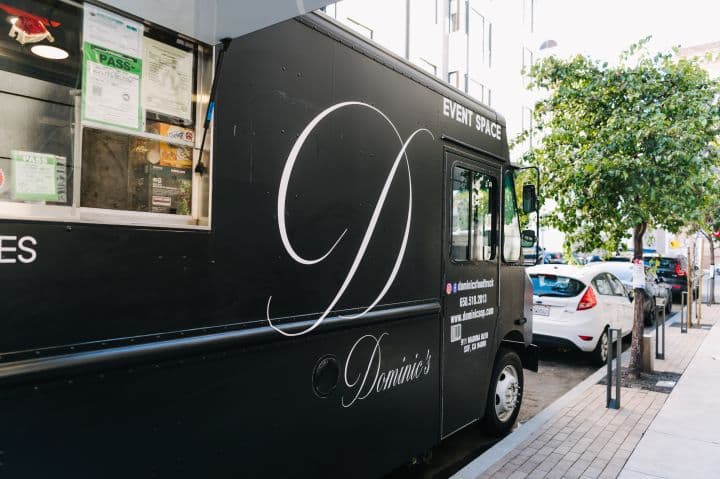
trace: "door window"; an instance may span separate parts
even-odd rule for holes
[[[517,208],[516,205],[516,197],[512,171],[507,171],[504,176],[503,197],[503,260],[510,262],[514,262],[519,261],[521,250],[521,239]]]
[[[622,284],[617,278],[610,274],[607,274],[611,287],[615,296],[626,296],[626,290]]]
[[[452,172],[452,186],[451,259],[455,261],[474,261],[491,260],[495,258],[495,237],[493,229],[494,221],[494,201],[495,181],[491,176],[460,166],[454,166]]]
[[[592,282],[596,289],[600,295],[615,295],[606,276],[603,274],[596,277]]]

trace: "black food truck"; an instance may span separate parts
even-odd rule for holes
[[[489,432],[508,432],[516,420],[523,393],[523,369],[538,369],[531,324],[532,290],[522,263],[522,245],[534,236],[520,229],[519,216],[535,209],[534,188],[518,186],[526,195],[520,208],[502,116],[316,13],[289,20],[212,47],[123,12],[89,3],[1,0],[0,23],[11,30],[0,39],[0,304],[0,477],[377,477],[424,453],[447,436],[479,420]]]

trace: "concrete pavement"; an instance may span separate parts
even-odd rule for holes
[[[697,352],[668,399],[657,415],[628,461],[619,477],[623,479],[656,478],[720,478],[720,327],[714,327]]]
[[[605,387],[596,384],[598,377],[581,385],[507,437],[456,474],[456,479],[515,478],[585,478],[720,477],[720,328],[709,329],[720,317],[720,306],[703,307],[703,328],[691,328],[687,334],[681,334],[679,327],[667,325],[667,360],[655,360],[656,371],[684,374],[670,394],[636,388],[622,388],[621,410],[605,409]]]

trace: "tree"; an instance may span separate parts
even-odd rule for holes
[[[674,232],[694,221],[699,221],[714,181],[713,167],[718,164],[718,149],[715,141],[720,125],[720,110],[717,105],[718,83],[710,78],[694,59],[678,59],[671,53],[648,54],[646,48],[647,38],[630,47],[615,67],[580,55],[567,59],[548,57],[534,65],[529,72],[531,88],[547,92],[545,98],[537,103],[534,112],[535,138],[540,138],[540,145],[526,153],[524,160],[541,168],[541,195],[557,204],[546,218],[549,224],[566,234],[565,249],[575,245],[583,251],[598,249],[617,252],[632,230],[635,261],[642,261],[643,237],[649,226]],[[635,290],[634,322],[629,373],[638,378],[641,368],[643,324],[643,296],[640,288]],[[528,135],[526,130],[518,141]]]
[[[695,222],[690,225],[690,231],[696,231],[702,234],[709,242],[710,254],[710,263],[712,274],[710,282],[708,299],[710,304],[715,304],[715,241],[720,241],[720,239],[717,234],[720,230],[720,178],[716,178],[715,187],[706,197],[707,202],[702,209],[699,222]]]

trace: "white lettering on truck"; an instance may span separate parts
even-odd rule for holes
[[[14,264],[18,262],[25,264],[34,262],[37,258],[37,253],[34,247],[37,246],[37,240],[31,236],[23,236],[18,240],[18,236],[6,236],[0,235],[0,264]]]
[[[396,135],[399,149],[377,200],[373,213],[353,262],[343,282],[335,296],[322,313],[311,325],[299,332],[288,332],[281,329],[272,322],[270,312],[272,296],[268,298],[266,309],[266,318],[271,327],[285,336],[298,336],[308,333],[320,325],[344,294],[356,273],[371,241],[394,179],[402,163],[404,163],[408,182],[408,202],[404,234],[393,267],[383,287],[371,304],[358,314],[343,317],[350,318],[360,318],[371,310],[380,302],[395,280],[404,256],[409,236],[412,214],[412,183],[410,171],[410,163],[406,152],[409,145],[418,134],[425,133],[434,139],[433,133],[424,128],[415,129],[404,141],[393,122],[378,108],[362,102],[350,101],[339,103],[327,108],[312,119],[300,134],[294,144],[286,161],[281,178],[278,194],[277,219],[281,239],[287,253],[298,263],[305,265],[314,265],[327,259],[341,241],[348,230],[344,230],[324,254],[320,257],[308,258],[301,256],[294,248],[290,241],[285,221],[286,215],[285,211],[287,194],[294,166],[300,152],[307,138],[322,120],[336,110],[350,107],[368,109],[375,112]]]
[[[447,98],[443,98],[443,115],[452,119],[469,127],[473,127],[478,131],[495,139],[502,140],[502,126],[495,122]],[[473,117],[475,120],[473,123]]]

